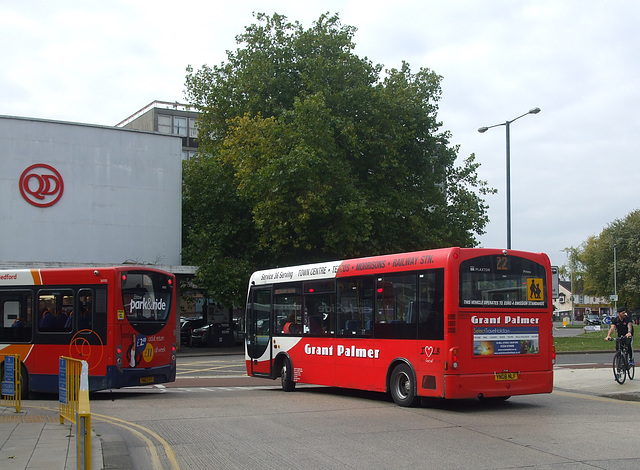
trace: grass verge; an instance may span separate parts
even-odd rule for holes
[[[571,352],[594,351],[615,351],[615,342],[611,342],[603,341],[608,331],[604,330],[599,331],[587,332],[571,337],[554,337],[554,344],[557,352]]]

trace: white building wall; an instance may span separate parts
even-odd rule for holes
[[[181,138],[171,136],[116,128],[0,116],[0,215],[0,262],[45,262],[110,264],[130,261],[167,265],[180,265],[181,237]],[[64,182],[64,191],[59,201],[49,207],[35,207],[24,198],[20,190],[20,178],[25,169],[34,164],[48,164],[58,171]],[[38,181],[33,178],[32,187]]]
[[[555,299],[553,302],[554,308],[554,316],[558,317],[557,320],[565,316],[572,317],[573,311],[573,304],[571,292],[567,289],[561,284],[559,286],[559,299]],[[560,302],[560,298],[564,298],[564,302]]]

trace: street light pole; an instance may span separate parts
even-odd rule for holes
[[[505,126],[506,134],[506,205],[507,217],[506,221],[507,229],[507,249],[511,249],[511,203],[510,172],[510,125],[515,121],[529,114],[538,114],[541,110],[537,107],[531,109],[527,112],[511,120],[508,120],[503,123],[479,128],[478,132],[483,133],[487,131],[488,129],[500,126]]]
[[[616,252],[617,244],[614,244],[613,249],[614,247],[614,309],[615,309],[614,313],[617,313],[617,299],[618,301],[617,294],[617,261]]]
[[[505,121],[506,139],[506,200],[507,198],[506,206],[507,216],[506,220],[507,228],[507,249],[510,250],[511,248],[511,208],[510,167],[510,125],[512,121]]]

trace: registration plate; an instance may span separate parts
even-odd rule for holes
[[[154,377],[141,377],[140,380],[140,384],[149,384],[154,383]]]
[[[518,380],[518,373],[516,372],[505,372],[501,373],[495,373],[495,380],[498,381],[503,381]]]

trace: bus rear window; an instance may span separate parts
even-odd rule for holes
[[[166,323],[170,313],[173,289],[171,278],[163,274],[152,272],[137,272],[130,271],[121,273],[121,286],[124,310],[129,322],[142,334],[153,334],[160,330]]]
[[[463,261],[460,266],[460,284],[459,307],[507,308],[543,308],[547,306],[547,296],[546,273],[543,266],[530,260],[514,256],[490,255]]]

